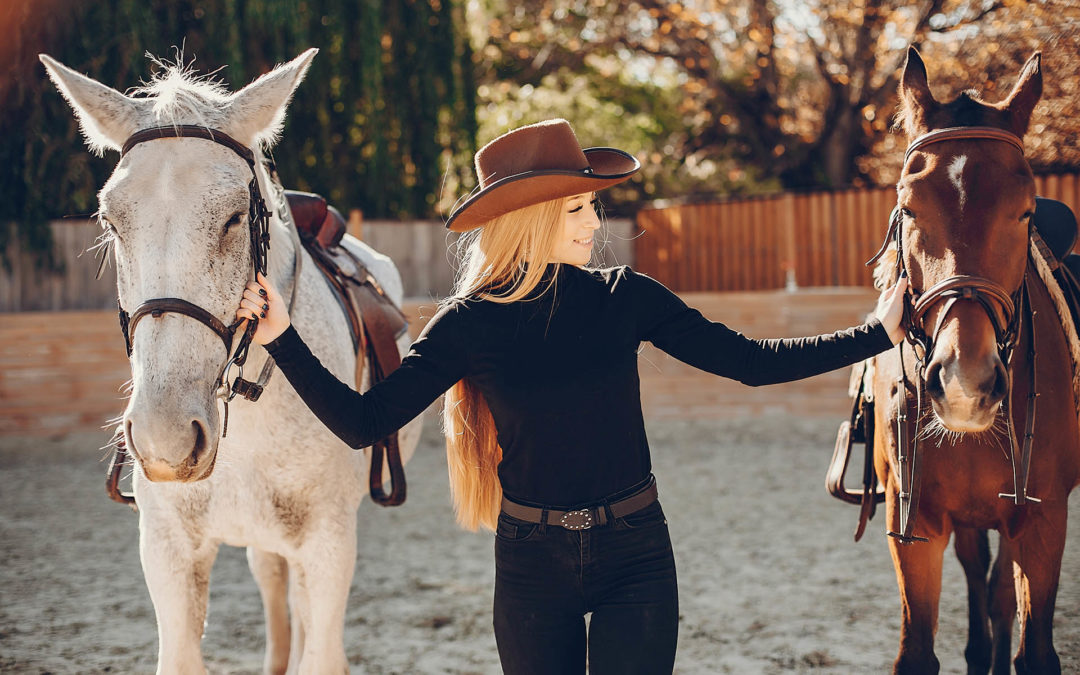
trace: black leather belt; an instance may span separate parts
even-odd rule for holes
[[[619,518],[645,508],[657,500],[658,493],[655,481],[651,481],[645,489],[618,501],[608,504],[606,508],[603,504],[587,508],[566,511],[521,505],[508,499],[504,496],[502,502],[502,511],[511,517],[527,522],[557,525],[569,530],[584,530],[607,524],[609,520],[607,514],[609,508],[613,518]]]

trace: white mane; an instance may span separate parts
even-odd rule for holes
[[[150,81],[128,91],[128,95],[134,98],[143,99],[152,104],[145,111],[151,118],[152,125],[169,125],[194,124],[213,128],[219,126],[224,122],[232,94],[221,80],[213,78],[216,71],[202,75],[198,73],[188,64],[184,64],[182,54],[178,54],[175,64],[147,54],[147,56],[158,69]]]

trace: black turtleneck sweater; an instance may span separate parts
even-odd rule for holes
[[[365,447],[405,425],[460,379],[468,377],[484,395],[493,415],[503,456],[498,472],[505,495],[517,501],[561,508],[589,504],[644,480],[652,470],[640,403],[637,352],[645,340],[689,365],[754,386],[795,380],[843,367],[877,354],[892,345],[887,333],[877,319],[858,327],[817,337],[759,340],[748,338],[719,323],[709,321],[660,283],[627,267],[593,270],[558,264],[548,272],[556,274],[554,287],[529,300],[508,304],[466,299],[450,300],[433,316],[396,371],[362,395],[338,380],[315,358],[292,326],[266,347],[281,370],[316,416],[352,448]]]

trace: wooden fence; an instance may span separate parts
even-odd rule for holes
[[[0,312],[94,310],[115,309],[116,301],[115,271],[109,262],[100,280],[95,279],[97,263],[90,249],[101,231],[97,223],[84,220],[68,220],[49,223],[53,239],[53,253],[59,264],[60,270],[41,269],[36,263],[34,256],[12,245],[8,252],[11,270],[0,269]],[[406,298],[431,300],[445,297],[451,290],[454,271],[452,253],[447,251],[452,236],[439,221],[364,221],[360,233],[365,242],[394,260],[401,274]],[[626,219],[613,219],[607,223],[609,241],[600,254],[602,265],[633,263],[633,223]]]
[[[888,217],[897,200],[894,188],[869,188],[771,196],[645,209],[638,212],[634,258],[637,269],[657,278],[675,291],[721,291],[778,289],[787,286],[872,286],[871,271],[862,264],[874,254],[885,236]],[[1061,201],[1080,213],[1080,173],[1036,176],[1037,194]]]

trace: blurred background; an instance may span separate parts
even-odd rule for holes
[[[909,43],[921,48],[939,99],[971,87],[992,101],[1007,93],[1022,62],[1036,50],[1043,51],[1046,88],[1027,139],[1029,158],[1038,173],[1077,169],[1080,164],[1080,6],[1073,0],[689,0],[683,3],[648,0],[221,0],[10,0],[0,5],[0,65],[0,250],[11,238],[46,256],[50,243],[47,220],[95,211],[95,195],[116,160],[86,154],[70,110],[47,80],[36,55],[42,51],[122,92],[149,78],[155,67],[148,55],[187,63],[238,88],[311,45],[321,50],[294,101],[275,157],[288,187],[321,192],[342,210],[361,208],[366,218],[437,218],[474,183],[470,157],[478,145],[511,128],[556,115],[571,119],[583,144],[625,147],[644,163],[642,174],[606,199],[619,215],[632,215],[642,203],[662,197],[700,200],[794,190],[890,185],[897,177],[904,139],[892,131],[898,72]]]

